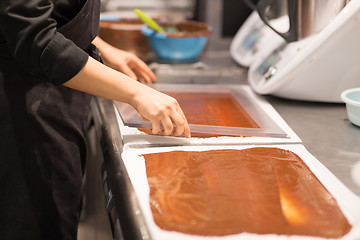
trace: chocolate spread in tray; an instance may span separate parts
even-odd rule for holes
[[[167,92],[165,93],[177,99],[189,123],[194,124],[232,127],[255,128],[259,128],[259,127],[243,108],[229,93],[205,93]]]
[[[177,92],[164,92],[167,94],[177,99],[186,117],[189,124],[193,124],[217,126],[237,127],[246,128],[260,128],[245,110],[233,97],[230,93],[219,93]],[[221,135],[212,134],[196,133],[192,132],[192,137],[212,137],[219,136]],[[150,130],[139,129],[150,134]]]
[[[256,147],[243,150],[179,151],[149,154],[144,155],[148,180],[150,188],[150,203],[155,223],[162,229],[190,234],[212,236],[220,236],[245,232],[259,234],[307,235],[329,238],[338,238],[350,231],[351,227],[339,208],[336,201],[299,157],[291,151],[275,148]]]

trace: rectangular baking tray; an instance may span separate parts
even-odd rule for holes
[[[183,145],[190,144],[221,144],[265,142],[302,142],[298,137],[269,103],[260,96],[254,93],[248,85],[200,85],[178,84],[154,84],[151,86],[162,92],[199,93],[225,93],[230,95],[246,112],[256,123],[260,127],[256,128],[236,127],[202,125],[189,123],[192,132],[198,132],[208,134],[215,134],[222,135],[221,137],[205,138],[194,138],[188,139],[163,136],[147,135],[137,129],[139,128],[151,129],[151,122],[144,120],[129,104],[118,102],[113,102],[118,114],[119,125],[125,142],[148,144],[179,144]],[[135,138],[134,135],[143,136]]]
[[[154,221],[149,203],[149,195],[150,191],[146,173],[145,159],[141,156],[144,154],[175,151],[201,151],[223,149],[233,149],[240,150],[254,147],[256,146],[188,146],[162,147],[137,149],[133,148],[125,151],[122,154],[123,161],[134,189],[140,208],[140,213],[143,217],[151,237],[151,239],[163,240],[167,239],[178,240],[206,240],[210,239],[227,240],[286,240],[290,239],[295,240],[324,240],[329,238],[293,235],[292,236],[271,234],[261,234],[243,233],[224,236],[202,236],[186,234],[172,231],[167,231],[159,228]],[[302,144],[283,144],[281,145],[258,145],[255,147],[274,147],[291,151],[300,157],[305,163],[316,177],[336,200],[339,207],[352,227],[351,231],[341,238],[336,238],[343,240],[355,240],[360,239],[360,198],[351,191],[317,159],[310,153],[306,149]]]
[[[263,112],[255,101],[251,101],[251,99],[243,89],[239,89],[223,86],[216,86],[212,85],[208,86],[196,85],[174,85],[166,84],[164,85],[153,85],[154,88],[165,93],[169,92],[192,93],[212,93],[216,94],[221,93],[228,94],[246,111],[259,127],[259,128],[236,127],[226,126],[204,125],[189,123],[190,128],[192,132],[210,134],[214,134],[236,136],[243,136],[247,137],[251,136],[288,138],[288,136],[274,121],[271,117]],[[114,103],[118,108],[123,122],[125,126],[150,129],[152,127],[150,122],[142,118],[130,105],[119,102]],[[212,114],[209,110],[208,114]]]

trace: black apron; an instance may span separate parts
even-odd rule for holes
[[[0,59],[0,239],[20,239],[39,240],[76,239],[81,203],[82,176],[86,153],[85,131],[89,113],[90,95],[61,86],[55,86],[50,83],[44,82],[22,70],[11,57],[3,55]],[[58,30],[63,34],[89,53],[90,56],[97,57],[96,48],[90,43],[98,32],[100,0],[87,0],[81,11],[74,19]]]

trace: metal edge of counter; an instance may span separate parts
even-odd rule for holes
[[[123,142],[112,101],[97,97],[92,100],[91,109],[94,119],[97,137],[100,144],[104,160],[104,165],[107,176],[109,187],[113,196],[115,206],[118,220],[120,225],[121,233],[120,239],[141,240],[151,240],[150,235],[141,212],[137,198],[121,156],[123,149]]]

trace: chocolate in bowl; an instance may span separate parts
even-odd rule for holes
[[[110,44],[120,49],[131,52],[141,58],[145,57],[150,51],[151,53],[151,48],[146,37],[141,33],[141,29],[144,24],[138,19],[127,18],[123,18],[118,21],[101,21],[100,24],[99,36],[105,41]]]
[[[172,38],[194,37],[205,36],[209,36],[211,32],[211,28],[207,23],[201,22],[189,21],[185,21],[187,22],[167,23],[162,23],[160,24],[164,29],[173,28],[177,30],[173,32],[168,32],[166,33],[167,37]]]

